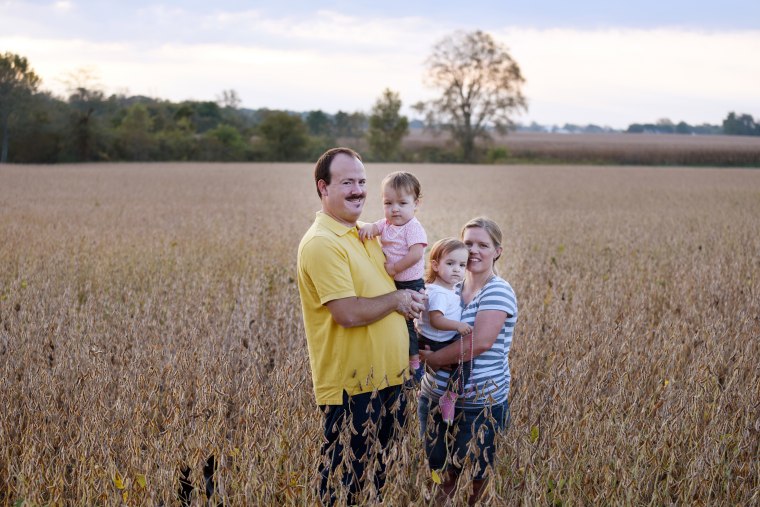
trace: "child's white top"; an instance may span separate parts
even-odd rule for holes
[[[462,313],[461,298],[455,291],[435,284],[426,284],[426,290],[428,298],[427,304],[418,321],[420,333],[425,337],[433,341],[440,342],[447,341],[455,337],[458,331],[445,331],[436,329],[431,325],[429,312],[434,311],[438,311],[442,312],[445,318],[456,321],[460,321]]]
[[[374,225],[377,226],[380,236],[381,245],[387,261],[394,263],[402,259],[409,251],[411,246],[417,244],[427,245],[427,239],[425,230],[416,217],[400,227],[390,223],[385,219],[377,221]],[[419,261],[407,269],[395,275],[394,280],[399,281],[409,281],[423,278],[424,274],[424,255],[422,255]]]

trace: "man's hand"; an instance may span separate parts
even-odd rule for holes
[[[427,296],[423,291],[418,292],[408,289],[396,291],[399,295],[399,301],[395,310],[407,319],[411,319],[418,318],[425,307]]]

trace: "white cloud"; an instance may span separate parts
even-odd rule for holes
[[[422,98],[421,65],[432,44],[431,36],[442,36],[446,27],[431,27],[426,20],[415,18],[361,20],[323,10],[309,20],[264,18],[257,10],[234,13],[217,12],[197,21],[197,27],[226,33],[220,42],[172,42],[149,44],[137,32],[133,40],[116,43],[93,43],[80,39],[56,39],[24,37],[0,38],[0,42],[27,56],[37,72],[45,78],[45,86],[63,95],[62,86],[55,81],[65,74],[82,67],[96,67],[108,92],[129,88],[130,93],[152,95],[175,100],[190,98],[201,100],[213,99],[222,89],[234,88],[239,92],[245,106],[296,109],[352,110],[369,108],[386,86],[403,92],[402,98],[409,102]],[[186,13],[178,9],[151,7],[140,11],[140,16],[160,25],[187,25]]]
[[[572,30],[524,30],[511,28],[499,33],[499,39],[508,43],[527,80],[525,91],[532,104],[531,115],[540,121],[605,122],[621,127],[635,121],[650,122],[662,117],[670,117],[675,121],[699,122],[708,121],[716,123],[731,109],[753,110],[760,115],[760,60],[747,56],[760,53],[760,31],[728,32],[700,32],[671,29],[578,31]],[[565,121],[558,113],[566,108]]]
[[[68,11],[72,9],[74,5],[71,1],[63,0],[59,0],[61,1],[56,1],[53,5],[54,9],[55,9],[59,11]]]

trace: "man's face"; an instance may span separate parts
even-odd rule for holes
[[[319,187],[322,197],[322,205],[323,211],[344,225],[354,227],[361,214],[366,198],[366,175],[364,167],[361,161],[345,153],[339,153],[333,159],[330,166],[331,182],[328,186],[322,179],[319,183]]]

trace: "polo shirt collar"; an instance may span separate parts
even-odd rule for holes
[[[356,227],[349,227],[337,221],[333,218],[327,214],[322,211],[316,211],[316,221],[319,225],[323,226],[338,236],[342,236],[356,229]]]

